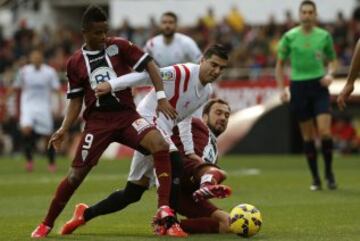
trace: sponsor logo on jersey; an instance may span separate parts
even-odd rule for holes
[[[98,84],[102,82],[108,81],[117,77],[117,76],[113,69],[108,67],[101,67],[97,68],[93,71],[92,72],[89,78],[92,89],[95,89]]]
[[[152,125],[143,118],[140,118],[136,120],[132,123],[133,128],[139,133],[137,134],[139,134],[146,129],[152,126]]]
[[[119,53],[119,49],[118,46],[114,45],[110,45],[110,46],[105,49],[107,50],[105,50],[108,56],[111,57],[117,55]]]
[[[164,81],[168,81],[172,79],[173,79],[173,72],[170,70],[166,70],[168,71],[161,71],[161,77]]]

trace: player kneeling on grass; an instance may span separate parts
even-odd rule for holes
[[[230,232],[229,227],[229,214],[223,211],[207,200],[211,198],[223,198],[228,197],[231,193],[230,187],[220,184],[226,177],[226,173],[216,165],[217,159],[217,148],[216,137],[225,131],[230,113],[230,107],[226,102],[220,99],[212,99],[204,106],[203,113],[203,122],[199,119],[193,118],[190,126],[193,137],[195,153],[201,157],[201,161],[192,159],[185,156],[184,149],[184,145],[181,141],[181,130],[177,127],[175,127],[172,139],[182,154],[184,161],[184,174],[181,179],[181,190],[178,197],[179,204],[176,212],[188,218],[180,221],[180,225],[185,232],[192,233],[221,233]],[[95,205],[89,207],[85,204],[80,203],[76,206],[73,217],[63,227],[67,234],[72,233],[75,229],[89,221],[95,217],[119,211],[123,209],[130,204],[139,201],[144,193],[150,185],[152,176],[143,176],[140,182],[136,182],[128,181],[125,189],[114,192],[108,197]],[[166,230],[161,223],[154,223],[156,233],[162,235]]]

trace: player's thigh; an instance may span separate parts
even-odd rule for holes
[[[124,118],[125,124],[114,133],[114,137],[116,141],[128,146],[143,153],[150,153],[149,146],[142,145],[144,138],[149,136],[154,138],[158,135],[160,135],[157,130],[155,126],[150,122],[144,118],[139,115],[136,111],[129,111]]]
[[[51,135],[51,134],[53,131],[53,126],[54,122],[53,117],[50,111],[43,111],[36,113],[36,116],[34,117],[35,121],[33,127],[33,129],[37,134],[45,136],[47,135]]]
[[[151,155],[144,155],[141,153],[137,151],[135,151],[131,162],[130,170],[128,178],[128,181],[134,182],[138,182],[142,180],[145,177],[149,179],[149,180],[153,180],[154,179],[153,168],[153,160]]]
[[[212,213],[219,209],[217,207],[207,200],[203,200],[198,202],[195,202],[193,198],[191,193],[185,193],[181,192],[179,196],[180,202],[179,200],[179,204],[178,213],[188,218],[211,217]]]
[[[113,140],[112,136],[113,132],[111,129],[103,128],[102,129],[98,128],[99,129],[85,129],[82,135],[74,158],[72,164],[73,167],[93,166],[96,165],[99,159],[104,151],[109,145]]]
[[[313,119],[309,119],[309,120],[299,122],[300,131],[303,139],[305,141],[307,141],[315,139],[316,135],[316,129],[314,124],[314,120]]]
[[[34,115],[31,111],[21,110],[20,117],[20,122],[19,120],[20,128],[21,129],[23,134],[31,134],[35,120]]]
[[[321,137],[327,137],[331,136],[331,115],[328,113],[324,113],[316,116],[317,128],[319,133]]]
[[[290,86],[290,92],[291,96],[290,103],[290,108],[291,112],[293,112],[297,120],[302,122],[312,118],[313,114],[312,105],[311,107],[310,99],[307,92],[307,83],[296,82],[292,82]]]

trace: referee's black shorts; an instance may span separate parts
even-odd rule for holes
[[[306,121],[319,115],[319,114],[330,113],[331,109],[330,102],[330,96],[328,88],[321,85],[320,81],[323,77],[314,79],[302,81],[291,81],[290,88],[290,92],[291,96],[290,105],[291,110],[295,113],[297,120],[301,122]]]

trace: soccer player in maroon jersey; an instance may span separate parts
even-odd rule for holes
[[[160,133],[155,127],[140,116],[136,111],[131,92],[129,88],[99,97],[95,96],[94,90],[98,84],[131,72],[147,70],[157,91],[158,101],[158,110],[169,118],[175,118],[177,114],[168,101],[163,90],[162,80],[157,67],[151,57],[129,41],[120,38],[106,37],[108,28],[106,15],[100,7],[90,5],[83,15],[82,24],[82,31],[85,42],[82,48],[75,52],[70,58],[67,65],[67,74],[69,82],[67,95],[70,100],[67,109],[66,115],[60,128],[52,136],[48,145],[58,149],[70,127],[77,118],[82,108],[83,101],[86,107],[83,116],[86,123],[82,138],[79,144],[77,152],[68,175],[62,180],[57,189],[46,216],[42,223],[32,232],[31,237],[36,238],[46,237],[53,227],[55,220],[62,211],[70,198],[90,171],[97,163],[101,155],[111,142],[119,142],[142,152],[153,154],[156,172],[160,185],[158,192],[158,207],[164,218],[173,217],[168,223],[169,229],[174,229],[173,236],[182,236],[186,235],[180,228],[172,211],[168,206],[171,186],[171,166],[169,154],[169,146]]]
[[[182,155],[184,162],[184,174],[181,180],[181,189],[179,197],[179,206],[176,211],[188,218],[179,222],[184,231],[191,233],[222,233],[229,232],[229,215],[212,204],[206,199],[215,198],[223,198],[231,195],[231,188],[219,184],[224,180],[226,176],[225,172],[216,165],[217,161],[217,148],[216,137],[225,131],[230,113],[230,108],[227,102],[220,99],[212,99],[204,106],[203,113],[203,122],[199,119],[193,118],[191,128],[194,137],[194,149],[196,154],[201,157],[201,161],[186,157],[183,144],[180,137],[178,127],[174,128],[174,133],[172,139]],[[107,214],[122,210],[127,206],[140,200],[144,192],[148,189],[148,185],[145,186],[128,181],[125,189],[114,192],[105,199],[94,205],[89,207],[85,204],[81,203],[76,205],[73,218],[66,223],[63,227],[71,233],[84,224],[94,218],[98,216]],[[155,224],[157,234],[164,234],[165,232],[163,225]]]

